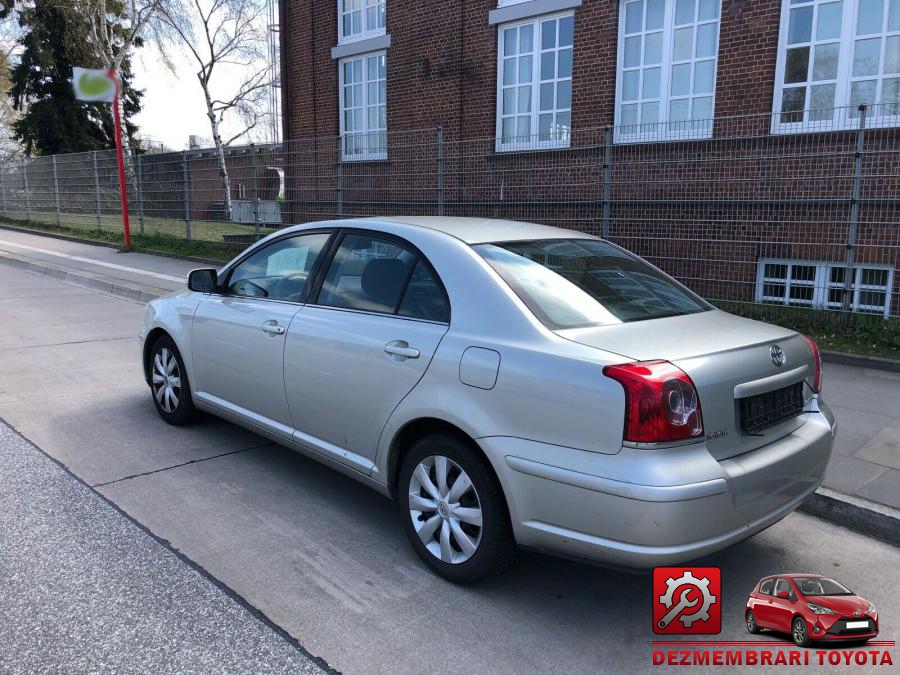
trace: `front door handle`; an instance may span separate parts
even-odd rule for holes
[[[285,328],[279,325],[274,321],[268,321],[261,326],[261,330],[272,335],[281,335],[285,333]]]
[[[407,342],[403,340],[397,340],[387,343],[384,347],[385,353],[405,359],[416,359],[420,357],[420,351],[414,348],[410,348]]]

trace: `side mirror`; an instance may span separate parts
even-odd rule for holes
[[[211,293],[216,289],[218,282],[218,275],[217,270],[210,268],[194,269],[189,273],[188,282],[188,287],[191,291],[203,293]]]
[[[786,599],[789,598],[789,592],[787,591],[780,591],[777,593],[777,597]]]

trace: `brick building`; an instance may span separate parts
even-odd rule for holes
[[[461,0],[441,2],[402,0],[281,0],[283,106],[288,219],[394,211],[516,217],[600,233],[647,257],[704,294],[725,300],[766,302],[897,315],[896,290],[900,156],[895,128],[900,125],[900,0]]]

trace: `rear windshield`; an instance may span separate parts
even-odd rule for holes
[[[542,322],[553,330],[612,324],[690,314],[711,309],[710,305],[666,275],[636,256],[607,242],[588,239],[557,239],[475,245],[475,249],[498,273]]]
[[[805,596],[823,596],[846,595],[854,595],[851,591],[839,583],[831,579],[825,578],[805,578],[793,577],[794,581],[797,585],[801,593]]]

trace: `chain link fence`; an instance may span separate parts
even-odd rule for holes
[[[219,161],[214,150],[137,155],[126,160],[132,229],[137,234],[224,243],[239,248],[284,225],[325,219],[383,215],[432,215],[504,218],[542,223],[601,235],[644,257],[712,301],[743,314],[776,321],[799,311],[815,323],[894,319],[900,315],[896,269],[900,254],[900,130],[884,126],[886,117],[855,108],[837,110],[817,128],[807,125],[797,133],[775,134],[772,115],[743,116],[662,126],[555,130],[541,137],[453,139],[440,129],[373,134],[363,139],[318,138],[289,141],[277,146],[251,146],[226,149],[228,200]],[[31,159],[0,168],[0,215],[80,230],[121,231],[115,156],[113,151]]]

